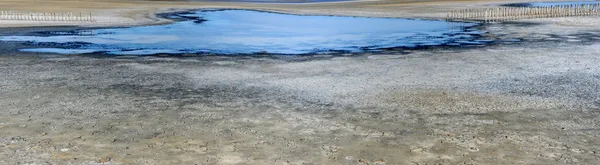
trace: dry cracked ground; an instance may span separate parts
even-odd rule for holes
[[[316,164],[347,165],[364,164],[599,164],[600,157],[600,44],[597,32],[586,30],[557,30],[548,34],[541,28],[555,25],[520,25],[496,24],[489,27],[491,32],[516,32],[492,37],[509,38],[524,34],[516,31],[529,30],[518,44],[505,43],[470,49],[438,49],[415,51],[407,55],[366,54],[349,56],[303,58],[239,57],[126,57],[71,56],[12,52],[10,45],[0,48],[4,52],[0,59],[0,164]]]

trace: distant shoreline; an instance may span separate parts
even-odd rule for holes
[[[68,26],[97,27],[109,27],[130,26],[151,25],[169,23],[172,21],[170,20],[158,17],[157,14],[162,13],[175,12],[196,9],[218,8],[255,10],[291,14],[310,15],[351,16],[372,17],[407,18],[444,19],[448,11],[457,9],[486,7],[516,2],[515,1],[503,0],[487,1],[473,0],[445,1],[433,0],[425,2],[421,1],[405,0],[400,2],[387,0],[371,1],[343,1],[315,3],[250,3],[198,1],[193,2],[183,1],[169,2],[161,1],[155,1],[151,4],[138,1],[111,2],[93,1],[63,1],[51,0],[47,1],[44,8],[39,7],[40,3],[33,0],[27,0],[21,1],[16,4],[12,1],[6,1],[0,0],[0,6],[11,6],[10,10],[21,11],[44,12],[88,12],[92,13],[96,23],[80,22],[47,22],[31,21],[9,20],[0,20],[0,28],[5,27],[17,27]],[[525,0],[519,2],[533,2],[533,0]]]

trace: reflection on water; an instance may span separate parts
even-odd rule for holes
[[[71,54],[102,52],[117,55],[144,55],[165,53],[170,54],[192,53],[231,54],[250,54],[261,53],[284,54],[307,54],[333,52],[358,52],[397,47],[405,47],[410,48],[422,46],[481,44],[485,41],[476,41],[477,35],[484,33],[473,28],[477,24],[471,23],[449,23],[442,21],[353,17],[313,16],[302,16],[244,10],[204,10],[194,12],[175,14],[169,17],[184,20],[176,23],[165,25],[133,27],[129,28],[97,29],[93,31],[85,31],[84,35],[77,35],[82,32],[58,32],[50,33],[46,36],[5,36],[0,38],[1,41],[28,41],[37,48],[25,49],[23,51]]]

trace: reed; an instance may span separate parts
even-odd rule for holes
[[[76,13],[70,12],[35,12],[13,11],[0,11],[0,20],[12,20],[27,21],[50,22],[87,22],[94,23],[95,21],[91,12],[89,13],[80,12]]]
[[[470,9],[464,9],[454,10],[447,14],[447,20],[456,21],[472,21],[495,22],[507,21],[523,19],[544,18],[560,17],[583,16],[596,16],[600,15],[600,4],[584,4],[582,5],[559,5],[543,7],[506,7],[492,8]]]

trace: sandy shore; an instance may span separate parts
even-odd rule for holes
[[[483,27],[497,40],[520,38],[525,42],[506,43],[471,49],[438,49],[415,51],[408,55],[380,54],[365,54],[348,57],[316,56],[308,60],[300,58],[246,57],[99,57],[22,53],[13,51],[19,44],[2,44],[0,50],[0,164],[316,164],[347,165],[388,164],[597,164],[600,160],[600,57],[600,42],[599,17],[574,17],[570,18],[525,20],[502,24],[490,24]],[[466,7],[467,2],[439,3],[419,3],[419,7],[438,6],[438,13],[424,13],[414,6],[384,1],[287,6],[235,5],[246,7],[309,14],[331,14],[394,17],[428,15],[433,18],[448,9]],[[70,1],[43,4],[60,6],[34,10],[75,10],[87,5],[91,11],[113,13],[109,20],[98,25],[133,25],[161,22],[151,16],[153,12],[187,8],[210,7],[204,3],[178,2],[161,2],[151,5],[142,2],[116,1],[66,3]],[[16,9],[33,9],[26,5],[35,0],[17,1],[0,0],[0,7],[12,6]],[[473,6],[494,5],[474,1]],[[114,21],[117,17],[133,21]],[[16,33],[22,29],[0,33]],[[30,26],[20,23],[9,26]],[[108,9],[118,5],[122,9]]]
[[[364,55],[356,57],[339,57],[297,62],[267,58],[234,58],[212,57],[165,58],[153,57],[125,58],[97,58],[82,56],[37,55],[16,53],[0,56],[0,107],[0,164],[297,164],[594,164],[600,160],[599,121],[600,66],[599,43],[533,42],[525,45],[507,45],[468,50],[443,50],[419,51],[407,56],[387,55]]]

